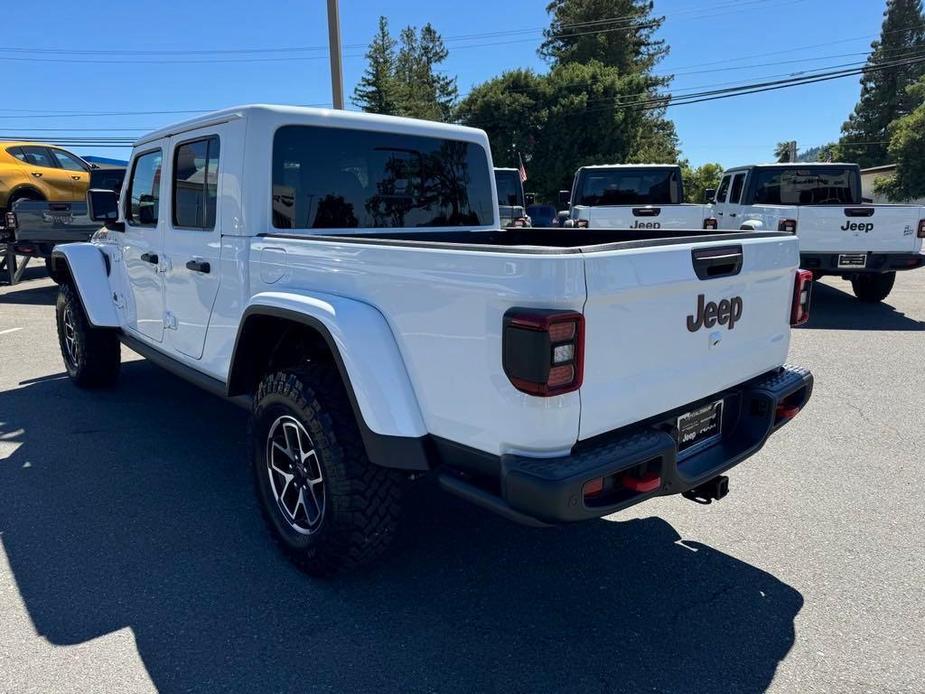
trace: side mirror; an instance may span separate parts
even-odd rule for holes
[[[567,206],[570,204],[570,190],[559,190],[559,201],[560,205]]]
[[[92,221],[104,223],[115,222],[118,218],[118,196],[113,191],[105,189],[90,189],[87,194],[88,214]]]
[[[707,188],[704,193],[704,203],[711,203],[715,201],[716,189],[714,188]]]

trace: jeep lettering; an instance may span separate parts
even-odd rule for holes
[[[728,330],[732,330],[736,322],[741,318],[743,310],[743,299],[737,296],[730,299],[723,299],[717,303],[713,302],[705,303],[705,296],[701,293],[698,297],[697,310],[695,314],[687,316],[687,329],[691,332],[697,332],[701,327],[710,328],[717,324],[726,325]]]
[[[662,225],[658,222],[643,222],[637,220],[629,227],[632,229],[660,229]]]
[[[861,223],[851,222],[850,220],[846,220],[845,224],[839,228],[844,231],[861,231],[868,233],[874,229],[874,223]]]

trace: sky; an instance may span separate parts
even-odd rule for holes
[[[242,103],[331,104],[325,0],[208,0],[102,1],[44,0],[37,3],[10,3],[4,10],[4,40],[0,47],[0,69],[4,75],[0,112],[0,137],[135,136],[197,114],[189,111],[206,111]],[[680,94],[742,82],[779,79],[797,72],[863,61],[881,27],[884,0],[655,0],[655,14],[667,18],[658,34],[671,48],[656,72],[676,75],[670,89]],[[443,69],[457,78],[460,94],[507,69],[529,67],[542,72],[548,67],[535,53],[548,20],[545,0],[442,2],[435,0],[396,0],[375,3],[364,0],[340,0],[346,93],[350,95],[365,66],[364,53],[383,12],[396,36],[402,26],[431,22],[444,37],[450,52]],[[776,142],[796,139],[801,150],[834,140],[860,94],[857,76],[807,86],[671,108],[668,113],[677,126],[683,156],[696,166],[709,161],[731,166],[769,160]],[[78,153],[127,158],[128,149],[71,147]]]

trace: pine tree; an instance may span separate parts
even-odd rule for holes
[[[383,114],[398,114],[400,108],[395,77],[396,63],[395,49],[396,43],[389,33],[387,18],[380,16],[378,30],[371,43],[366,54],[368,65],[364,73],[354,91],[353,103],[367,112]]]
[[[858,163],[862,168],[890,163],[886,142],[889,138],[889,127],[892,122],[911,113],[917,105],[908,88],[925,75],[925,62],[882,69],[872,69],[864,73],[861,82],[861,97],[854,110],[842,127],[842,137],[839,144],[839,156],[845,160]],[[922,0],[887,0],[880,39],[871,44],[872,51],[867,62],[868,68],[888,62],[922,56],[925,51],[925,15],[923,15]]]
[[[411,26],[405,27],[400,34],[400,45],[396,60],[396,79],[398,87],[401,115],[430,120],[445,121],[450,119],[457,95],[456,80],[439,73],[437,68],[449,55],[440,34],[428,23],[418,32]]]
[[[552,0],[546,8],[552,15],[550,27],[544,31],[545,39],[539,49],[540,55],[555,65],[572,62],[586,63],[593,59],[618,69],[621,74],[647,73],[668,54],[668,48],[664,40],[653,38],[665,19],[652,16],[653,3],[649,0]]]

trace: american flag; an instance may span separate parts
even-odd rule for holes
[[[526,182],[528,177],[521,155],[518,152],[518,157],[519,163],[518,170],[519,176],[521,183]]]

